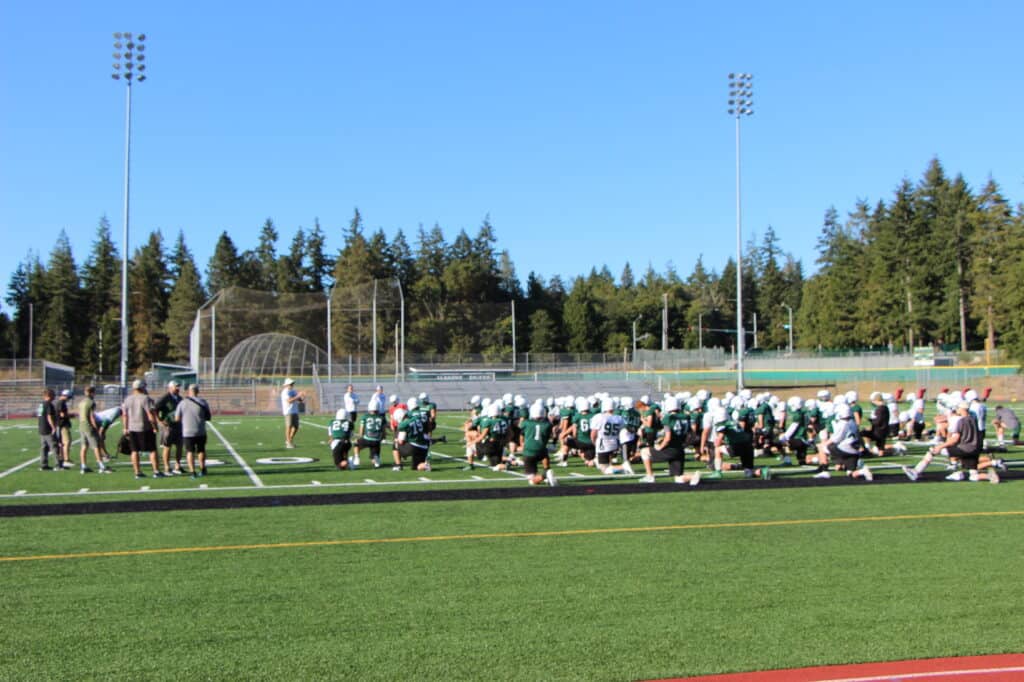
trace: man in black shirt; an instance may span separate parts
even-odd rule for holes
[[[38,423],[38,432],[40,436],[40,470],[50,470],[49,459],[49,453],[53,451],[55,459],[55,470],[59,471],[63,470],[59,444],[56,437],[58,426],[56,409],[53,403],[54,393],[52,389],[46,388],[43,392],[42,400],[37,409]]]

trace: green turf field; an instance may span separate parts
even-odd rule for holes
[[[482,501],[451,501],[8,518],[0,520],[0,573],[6,601],[0,644],[0,679],[523,679],[624,679],[922,657],[1024,651],[1024,617],[1014,581],[1024,567],[1024,499],[1013,479],[1003,485],[935,483],[715,491],[698,494],[649,494]],[[296,450],[283,450],[279,419],[223,418],[216,427],[264,485],[260,489],[224,445],[212,437],[211,456],[225,461],[199,482],[186,478],[135,481],[124,464],[112,476],[37,471],[35,432],[10,421],[0,433],[0,505],[198,495],[251,494],[526,484],[518,476],[487,471],[463,472],[461,462],[437,458],[426,482],[417,473],[385,470],[330,471],[324,433],[305,423]],[[319,458],[305,465],[260,465],[258,458],[293,455]],[[566,486],[588,471],[575,465],[559,472]],[[454,458],[462,447],[454,442],[439,449]]]

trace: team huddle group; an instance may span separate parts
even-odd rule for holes
[[[663,395],[660,401],[645,395],[637,399],[600,394],[529,400],[509,393],[494,399],[472,396],[469,416],[463,425],[466,471],[482,465],[499,472],[521,467],[530,485],[558,485],[551,465],[565,467],[573,456],[601,473],[635,475],[634,465],[643,466],[642,483],[655,482],[653,465],[664,462],[673,481],[697,486],[702,478],[722,478],[722,472],[737,469],[747,478],[771,478],[769,466],[755,466],[755,457],[776,456],[779,463],[815,467],[814,478],[826,479],[837,473],[868,481],[873,480],[870,458],[906,453],[905,441],[930,438],[928,451],[915,466],[901,469],[913,481],[939,456],[951,471],[946,479],[998,482],[1003,460],[992,457],[986,436],[988,392],[943,390],[935,399],[936,417],[927,433],[925,389],[906,397],[906,409],[899,408],[904,393],[870,393],[871,411],[866,415],[855,390],[833,396],[827,389],[810,398],[776,396],[744,390],[718,397],[706,390]],[[121,405],[97,412],[94,387],[87,387],[74,413],[71,391],[63,391],[56,401],[54,391],[45,388],[38,412],[41,469],[61,471],[71,467],[71,421],[77,417],[81,431],[80,472],[92,473],[85,460],[91,447],[100,473],[110,473],[105,433],[121,417],[124,431],[117,451],[130,455],[135,477],[143,478],[139,456],[148,453],[153,478],[187,474],[197,478],[206,474],[206,424],[213,416],[195,383],[182,396],[177,381],[168,382],[166,393],[155,401],[147,393],[145,381],[137,380]],[[358,468],[361,453],[368,453],[374,469],[382,466],[381,453],[389,431],[393,433],[391,453],[395,472],[407,465],[418,471],[430,471],[431,445],[448,440],[437,436],[437,406],[425,392],[403,401],[378,386],[361,414],[361,402],[350,384],[328,428],[333,465],[341,471]],[[305,396],[286,378],[280,398],[285,421],[285,448],[294,448]],[[993,414],[997,449],[1020,438],[1020,423],[1014,411],[1000,404]],[[683,473],[688,449],[700,466],[693,472]]]
[[[197,384],[188,385],[187,395],[182,396],[178,382],[170,380],[165,394],[155,401],[148,394],[145,380],[134,380],[131,392],[121,404],[102,411],[97,410],[94,386],[86,386],[76,411],[72,407],[73,392],[65,389],[56,401],[54,391],[44,388],[42,400],[37,409],[41,470],[63,471],[74,467],[71,461],[72,421],[78,418],[81,440],[79,464],[81,474],[93,473],[87,462],[87,452],[92,449],[99,473],[111,474],[110,455],[106,447],[106,435],[112,425],[122,418],[123,432],[116,451],[130,456],[135,478],[145,478],[140,462],[140,455],[148,454],[153,477],[158,478],[189,473],[194,479],[206,475],[206,424],[212,417],[209,405],[200,395]],[[162,469],[158,460],[158,435],[162,459]],[[49,458],[51,452],[55,458],[54,466],[50,467]],[[182,460],[183,450],[187,458],[187,472]],[[173,469],[171,458],[174,451]]]
[[[815,466],[814,478],[828,479],[836,472],[870,482],[874,477],[868,462],[871,458],[906,453],[905,440],[921,440],[926,430],[924,389],[907,398],[907,409],[899,410],[902,389],[896,395],[878,392],[870,393],[871,412],[866,415],[855,390],[834,396],[826,389],[809,399],[794,396],[785,401],[768,393],[754,395],[749,389],[715,398],[708,390],[665,394],[659,403],[645,395],[638,399],[600,395],[538,399],[531,404],[522,396],[505,395],[496,400],[471,398],[472,417],[465,423],[466,457],[471,466],[480,458],[497,471],[521,465],[532,484],[558,484],[550,466],[553,453],[558,466],[566,466],[573,455],[604,474],[634,474],[633,466],[643,464],[642,484],[654,482],[653,463],[666,463],[674,482],[696,485],[704,478],[722,478],[722,472],[740,468],[746,478],[771,478],[769,466],[755,467],[756,456],[776,455],[783,465]],[[902,467],[908,478],[915,481],[936,456],[944,456],[951,471],[947,479],[999,482],[998,470],[1006,468],[1002,460],[985,455],[987,409],[984,398],[969,389],[962,392],[943,391],[936,399],[937,411],[929,451],[914,467]],[[1020,424],[1012,410],[999,405],[994,422],[1000,447],[1008,430],[1015,441],[1019,436]],[[683,472],[688,448],[705,471]]]

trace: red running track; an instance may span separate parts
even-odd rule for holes
[[[726,674],[683,678],[675,678],[674,682],[789,682],[934,682],[1024,682],[1024,653],[1007,655],[975,656],[874,663]]]

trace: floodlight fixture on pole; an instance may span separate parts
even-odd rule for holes
[[[124,80],[126,89],[123,226],[121,289],[121,339],[120,384],[123,393],[127,386],[128,346],[128,273],[129,239],[130,173],[131,113],[131,102],[132,82],[140,83],[146,80],[145,47],[146,35],[127,32],[113,32],[114,61],[111,76],[113,80]]]
[[[737,337],[737,389],[744,388],[744,377],[743,362],[745,341],[743,326],[742,297],[742,231],[741,208],[740,123],[741,117],[753,115],[752,78],[751,73],[728,73],[729,86],[728,113],[735,118],[736,182],[736,248],[737,252],[736,265],[737,294],[736,301]]]

